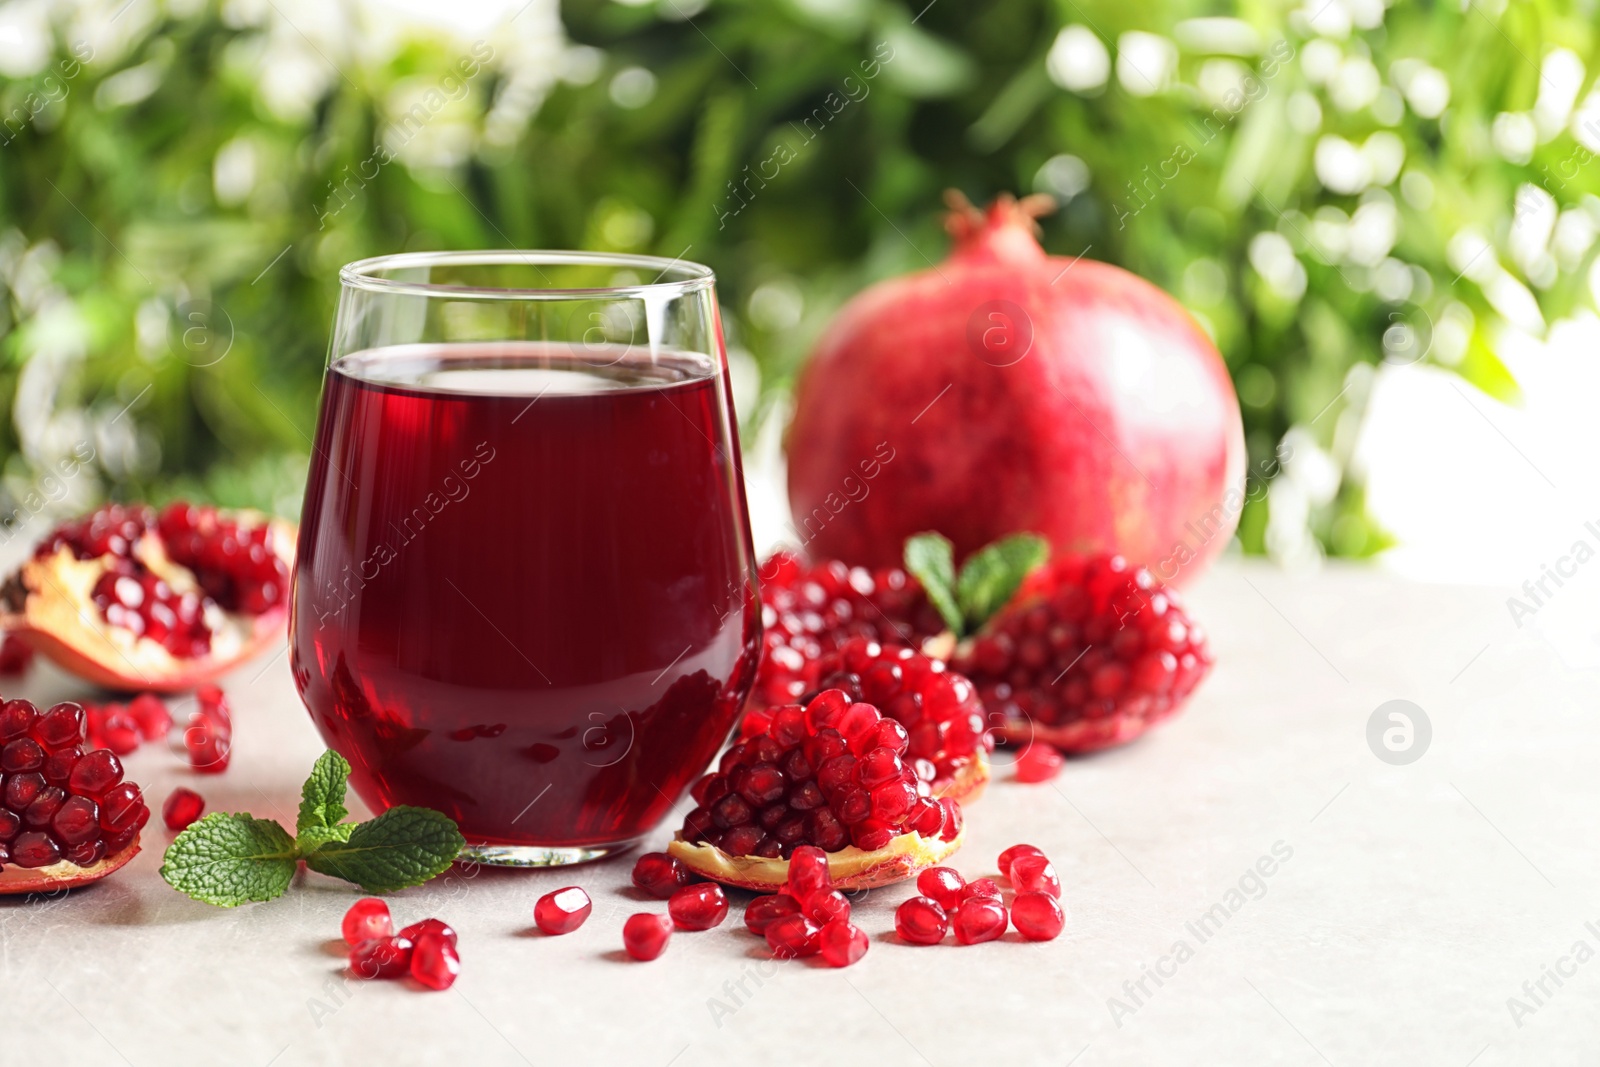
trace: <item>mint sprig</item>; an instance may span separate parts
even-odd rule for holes
[[[225,907],[274,899],[286,892],[302,860],[312,870],[355,883],[368,892],[389,892],[426,882],[451,866],[465,842],[455,823],[442,813],[421,807],[398,806],[365,823],[343,822],[348,813],[344,805],[350,766],[339,754],[329,751],[320,756],[303,788],[294,837],[276,821],[235,813],[213,813],[186,828],[168,847],[160,873],[171,886],[196,900]]]
[[[906,570],[919,580],[936,610],[958,639],[973,632],[1009,601],[1028,573],[1042,564],[1049,555],[1048,541],[1034,534],[1017,534],[995,542],[970,555],[957,574],[952,543],[940,534],[931,532],[914,535],[906,541],[904,556]]]

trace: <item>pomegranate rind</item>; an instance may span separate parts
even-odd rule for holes
[[[835,890],[848,891],[883,887],[911,879],[928,867],[936,866],[960,848],[966,834],[964,825],[952,841],[911,832],[895,837],[881,849],[865,851],[852,846],[827,854],[830,879]],[[679,837],[670,842],[666,851],[698,874],[724,885],[763,893],[782,892],[788,883],[788,860],[731,855],[712,845],[686,842]]]
[[[218,678],[277,643],[287,630],[288,609],[282,605],[258,616],[229,615],[214,607],[207,617],[213,632],[211,653],[200,658],[178,659],[159,643],[110,625],[93,604],[93,587],[108,565],[107,557],[79,560],[65,545],[52,556],[29,560],[8,580],[0,597],[0,630],[16,634],[36,652],[78,678],[109,689],[171,693],[187,691]],[[169,560],[157,536],[147,531],[136,552],[148,568],[181,592],[196,587],[191,573]],[[228,513],[249,527],[266,523],[273,527],[272,545],[292,570],[296,532],[295,525],[252,512]]]
[[[89,867],[82,867],[65,860],[43,867],[28,869],[7,865],[0,873],[0,895],[17,895],[35,893],[48,893],[80,887],[99,881],[123,867],[140,852],[140,840],[136,837],[133,842],[115,854],[104,858]]]

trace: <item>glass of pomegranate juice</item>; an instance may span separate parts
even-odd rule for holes
[[[726,741],[753,679],[760,643],[760,615],[736,429],[712,272],[699,265],[647,257],[556,252],[402,253],[345,266],[303,512],[293,588],[291,658],[297,689],[327,744],[350,760],[354,788],[375,811],[402,804],[432,807],[454,818],[468,842],[466,858],[501,865],[542,866],[588,861],[624,849],[657,825]]]

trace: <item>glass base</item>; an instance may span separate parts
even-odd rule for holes
[[[594,846],[568,847],[520,846],[481,844],[464,846],[457,862],[504,867],[534,868],[567,866],[592,862],[611,857],[634,848],[638,840]]]

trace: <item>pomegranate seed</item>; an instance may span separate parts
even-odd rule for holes
[[[163,805],[163,819],[167,827],[174,831],[181,831],[199,819],[204,810],[205,801],[199,794],[185,787],[177,787],[169,796]]]
[[[18,867],[31,869],[51,865],[61,860],[61,849],[50,836],[42,832],[28,831],[19,834],[12,842],[9,849],[11,862]]]
[[[787,894],[780,893],[755,897],[746,907],[744,917],[747,928],[756,935],[763,936],[768,925],[775,920],[800,913],[801,909],[799,902]]]
[[[390,911],[386,903],[379,898],[370,897],[356,900],[343,917],[341,930],[343,939],[352,947],[374,939],[390,938],[394,933]]]
[[[127,828],[142,815],[144,819],[148,819],[148,810],[143,801],[139,786],[130,782],[124,782],[107,791],[100,803],[100,823],[107,834],[115,834]]]
[[[835,921],[848,920],[851,913],[851,904],[844,894],[836,890],[815,893],[802,904],[802,913],[818,925],[822,926]]]
[[[569,933],[583,925],[592,911],[592,902],[586,891],[579,887],[569,886],[552,892],[540,897],[535,906],[534,915],[536,925],[544,934],[553,936]]]
[[[129,712],[135,720],[142,737],[147,741],[153,741],[165,738],[173,725],[173,719],[164,702],[153,693],[145,693],[135,698],[128,706]]]
[[[96,749],[78,761],[67,778],[67,788],[81,797],[100,797],[122,780],[122,761],[104,749]]]
[[[1034,741],[1019,755],[1013,772],[1017,781],[1025,783],[1038,783],[1052,779],[1061,769],[1064,763],[1064,758],[1054,746],[1040,741]]]
[[[829,965],[837,968],[849,966],[860,960],[866,953],[869,947],[869,940],[864,932],[844,919],[828,922],[820,931],[820,955]]]
[[[676,858],[660,851],[641,855],[634,866],[632,874],[633,884],[643,892],[658,899],[668,899],[679,889],[691,883],[693,877],[688,869]]]
[[[27,772],[37,770],[43,766],[46,755],[42,746],[31,738],[23,737],[7,743],[0,750],[0,770],[8,773]]]
[[[703,931],[720,925],[728,913],[729,905],[721,886],[711,881],[683,887],[668,900],[668,913],[677,928],[692,931]]]
[[[1037,892],[1018,893],[1013,902],[1011,910],[1011,921],[1021,936],[1028,940],[1039,941],[1053,940],[1062,932],[1065,922],[1064,912],[1058,900],[1047,893]]]
[[[826,852],[813,845],[801,845],[795,848],[789,860],[788,885],[789,892],[795,899],[804,901],[815,893],[831,889],[832,884]]]
[[[65,800],[55,812],[51,820],[51,827],[58,842],[69,847],[81,845],[99,837],[101,832],[98,805],[89,797],[72,797]]]
[[[1018,893],[1043,892],[1059,899],[1061,892],[1060,882],[1053,866],[1044,856],[1022,856],[1013,861],[1010,880]]]
[[[922,895],[933,900],[948,912],[959,904],[966,884],[964,878],[951,867],[933,867],[925,870],[918,876],[917,887]]]
[[[427,935],[416,942],[410,958],[410,972],[412,977],[427,988],[435,990],[445,990],[453,984],[460,972],[460,963],[455,943],[441,936]]]
[[[1003,894],[999,885],[989,878],[981,878],[970,883],[962,890],[961,900],[964,901],[977,898],[999,901],[1003,901]]]
[[[820,930],[814,923],[803,915],[791,915],[774,920],[765,928],[764,936],[774,956],[780,959],[787,959],[816,955],[820,950]]]
[[[951,915],[951,925],[958,944],[969,945],[994,940],[1003,935],[1010,919],[1003,904],[997,900],[979,897],[966,900]]]
[[[30,702],[22,699],[11,699],[0,705],[0,743],[26,734],[33,728],[38,716],[37,708]]]
[[[436,918],[427,918],[401,929],[398,936],[412,941],[415,946],[425,935],[445,939],[453,948],[457,943],[457,934],[448,924]]]
[[[0,645],[0,676],[12,677],[24,674],[31,665],[34,655],[34,650],[19,635],[7,633]]]
[[[945,910],[935,901],[927,897],[918,896],[908,899],[899,906],[895,915],[895,929],[900,938],[912,944],[927,945],[935,944],[942,940],[949,927],[949,921]]]
[[[364,979],[387,979],[401,977],[410,971],[413,943],[403,938],[392,936],[373,938],[359,942],[351,948],[349,956],[349,968],[356,977]]]
[[[54,751],[81,743],[86,737],[87,719],[85,709],[77,703],[63,702],[52,707],[40,718],[32,731],[32,736],[48,750]]]
[[[999,856],[997,864],[1000,873],[1009,879],[1011,875],[1011,865],[1019,857],[1025,855],[1044,856],[1043,851],[1034,846],[1027,844],[1017,844],[1006,849]]]
[[[624,923],[623,932],[624,947],[628,954],[636,960],[647,961],[657,959],[665,949],[673,930],[673,922],[669,916],[649,913],[638,913],[629,917]]]
[[[105,747],[120,756],[128,755],[138,748],[142,740],[137,721],[131,716],[123,705],[113,704],[108,707],[99,731],[101,740]]]
[[[183,736],[184,743],[192,769],[199,773],[210,774],[221,773],[227,769],[231,756],[231,736],[223,731],[215,720],[197,714],[192,716]]]

